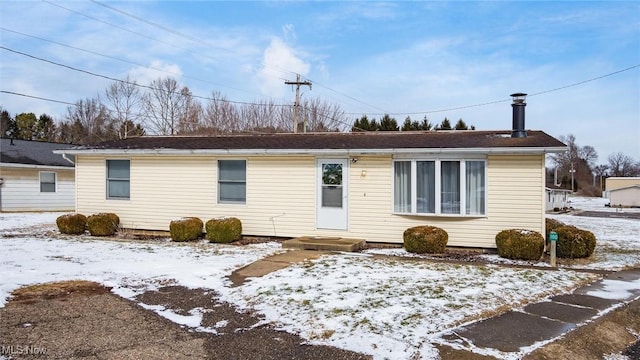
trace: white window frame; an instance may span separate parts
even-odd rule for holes
[[[392,213],[398,215],[427,216],[458,217],[487,217],[488,194],[487,187],[487,162],[486,157],[480,157],[468,156],[470,157],[434,158],[417,158],[411,157],[404,158],[400,157],[393,160],[391,168],[392,182],[392,187],[391,191],[392,195]],[[460,198],[460,209],[458,213],[442,213],[441,190],[442,190],[441,169],[441,164],[448,161],[459,162],[459,170],[460,182],[459,186]],[[467,161],[478,161],[484,163],[484,205],[480,214],[466,214],[466,204],[467,200],[466,187],[466,165]],[[435,163],[435,212],[431,213],[423,213],[417,211],[417,162],[430,161]],[[396,190],[395,177],[395,162],[410,162],[411,173],[410,176],[411,187],[410,192],[411,208],[411,212],[399,212],[395,211],[395,194]]]
[[[105,159],[105,172],[106,198],[109,200],[130,200],[131,196],[131,159],[119,159]],[[109,161],[127,161],[129,164],[129,178],[109,178]],[[110,181],[127,181],[129,184],[129,192],[128,196],[112,196],[109,191],[110,187],[109,188]]]
[[[39,179],[40,193],[56,193],[57,191],[57,174],[56,172],[48,171],[40,171],[39,174]],[[43,184],[51,184],[51,182],[49,182],[43,183],[43,180],[42,175],[45,174],[53,174],[54,178],[53,183],[53,191],[43,191]]]
[[[217,204],[238,204],[242,205],[246,204],[247,200],[247,163],[248,163],[246,159],[218,159],[216,164],[217,166]],[[220,179],[220,163],[226,161],[240,161],[244,162],[245,167],[244,168],[244,181],[234,180],[230,180]],[[244,184],[244,200],[240,201],[221,200],[221,183],[231,183]]]

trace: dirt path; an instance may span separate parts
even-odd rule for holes
[[[369,359],[364,355],[327,346],[309,346],[298,336],[275,330],[267,326],[255,326],[260,320],[256,315],[240,313],[227,304],[217,301],[214,292],[201,289],[192,290],[182,287],[167,287],[155,292],[146,292],[137,299],[149,305],[165,305],[180,314],[186,314],[192,309],[198,307],[209,309],[203,316],[202,326],[215,328],[219,334],[190,331],[130,301],[117,296],[99,284],[84,282],[81,288],[56,285],[52,288],[15,296],[0,311],[0,344],[2,348],[2,355],[17,359],[45,358],[50,359],[321,359]]]

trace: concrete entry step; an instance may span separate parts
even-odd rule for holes
[[[306,236],[303,236],[284,241],[281,246],[284,248],[288,248],[310,250],[338,251],[353,252],[364,248],[365,243],[364,239],[336,237]]]

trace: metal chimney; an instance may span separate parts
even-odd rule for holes
[[[525,129],[525,110],[526,104],[525,99],[528,94],[522,93],[515,93],[510,95],[513,99],[512,107],[513,111],[512,119],[512,131],[511,138],[517,138],[528,137]]]

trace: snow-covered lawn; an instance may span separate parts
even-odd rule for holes
[[[240,287],[232,288],[226,277],[235,269],[272,254],[284,251],[277,243],[241,246],[209,244],[204,242],[193,244],[178,244],[165,241],[119,241],[88,237],[59,236],[55,227],[55,219],[60,213],[43,214],[0,214],[0,274],[0,306],[4,305],[11,291],[23,285],[59,280],[80,279],[95,281],[112,287],[115,293],[131,299],[141,292],[167,284],[214,289],[225,300],[241,308],[254,309],[265,316],[265,321],[285,330],[299,334],[313,343],[321,343],[374,355],[375,359],[392,358],[396,359],[433,358],[437,353],[432,343],[439,343],[441,334],[462,324],[479,319],[559,293],[567,292],[583,283],[595,280],[596,275],[566,269],[552,270],[514,268],[491,264],[487,265],[448,264],[420,259],[408,260],[395,257],[375,257],[369,254],[335,254],[294,265],[259,278],[253,278]],[[178,316],[163,308],[146,306],[162,315],[182,324],[197,328],[201,314],[194,313],[192,317]],[[618,242],[610,233],[613,229],[603,228],[598,237],[625,247],[634,245],[629,236]],[[627,222],[616,226],[628,228],[615,231],[616,236],[630,233]]]

